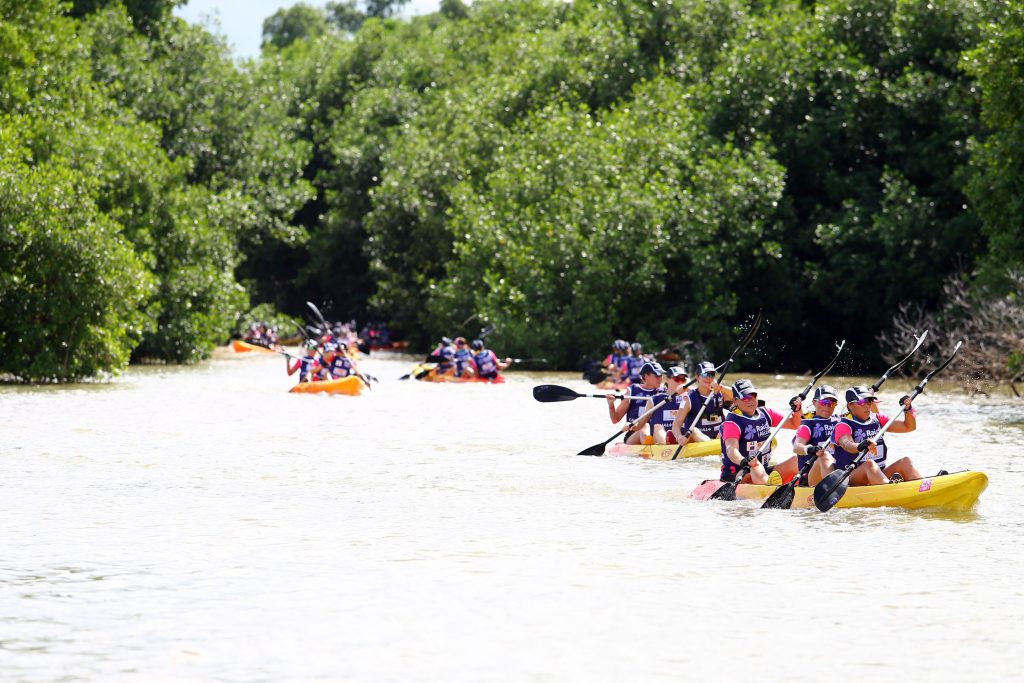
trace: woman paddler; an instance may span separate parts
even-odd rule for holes
[[[338,379],[353,375],[358,373],[355,363],[348,354],[348,345],[344,342],[329,343],[324,346],[323,359],[317,371],[320,379]]]
[[[474,354],[470,349],[466,339],[462,337],[458,337],[454,340],[455,348],[453,359],[455,367],[454,376],[459,377],[471,378],[475,372]]]
[[[676,443],[697,442],[717,438],[723,421],[725,406],[733,400],[732,392],[728,388],[722,387],[715,382],[717,372],[712,362],[704,361],[699,364],[697,370],[698,375],[697,387],[689,391],[683,398],[671,428]],[[704,403],[710,401],[698,424],[693,424]]]
[[[823,385],[814,390],[812,400],[814,411],[803,414],[793,440],[793,456],[775,468],[785,483],[801,472],[808,461],[815,460],[808,472],[802,475],[798,485],[803,486],[814,486],[831,471],[834,463],[832,454],[834,446],[832,439],[834,430],[839,421],[839,417],[833,414],[838,403],[837,391],[831,385]],[[802,410],[802,404],[799,395],[790,400],[790,407],[799,415]]]
[[[663,399],[664,395],[662,388],[662,378],[666,373],[660,364],[656,362],[646,362],[639,370],[640,384],[631,384],[626,391],[629,396],[649,398],[649,401],[640,401],[624,398],[617,403],[614,395],[607,395],[609,416],[613,424],[620,422],[625,416],[628,422],[632,423],[654,403],[659,401],[656,397],[660,394]],[[628,444],[643,444],[644,430],[643,425],[637,424],[628,430],[624,440]]]
[[[671,429],[677,413],[686,394],[680,392],[688,379],[688,375],[684,367],[674,366],[667,369],[665,377],[665,390],[652,398],[652,404],[665,403],[650,416],[637,422],[637,429],[649,421],[654,444],[674,444],[678,443]]]
[[[887,415],[872,411],[872,405],[877,399],[866,386],[855,386],[846,390],[845,397],[848,413],[839,420],[833,432],[833,441],[835,445],[833,466],[828,470],[843,469],[852,463],[861,449],[868,449],[869,455],[856,468],[850,476],[850,484],[854,486],[895,482],[923,478],[909,457],[902,458],[886,467],[887,449],[884,437],[876,442],[874,437],[892,418]],[[905,409],[899,419],[888,429],[888,433],[908,433],[916,430],[916,414],[907,395],[899,400],[901,407]]]
[[[476,376],[485,379],[496,379],[499,375],[500,370],[507,368],[511,363],[511,359],[507,358],[500,361],[492,350],[485,348],[484,340],[476,339],[471,343]]]
[[[317,351],[318,345],[315,340],[308,340],[305,345],[305,355],[296,359],[294,364],[291,363],[289,356],[286,356],[286,365],[289,376],[293,375],[296,371],[300,371],[299,378],[300,383],[308,381],[311,377],[311,372],[317,363]]]
[[[776,468],[769,465],[771,445],[762,446],[770,437],[772,428],[780,425],[784,428],[795,429],[800,426],[800,413],[796,410],[788,420],[780,413],[770,408],[758,406],[757,390],[750,379],[739,379],[732,387],[734,405],[732,411],[727,414],[721,426],[722,456],[721,481],[733,482],[741,469],[749,466],[749,472],[743,478],[742,483],[769,484],[769,476],[777,469],[781,470],[773,479],[780,484],[787,476],[791,478],[796,472],[794,460],[790,472],[783,472],[781,466]]]

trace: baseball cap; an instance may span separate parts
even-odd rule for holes
[[[709,361],[704,361],[698,364],[697,370],[697,374],[702,375],[708,373],[714,374],[718,373],[713,363]]]
[[[739,399],[744,398],[752,394],[756,396],[757,392],[756,388],[750,379],[739,379],[732,386],[732,390],[735,398]]]
[[[815,389],[812,398],[814,400],[820,400],[826,398],[831,398],[838,401],[838,392],[830,385],[825,384],[820,386]]]
[[[866,386],[860,385],[847,389],[845,393],[845,399],[847,403],[851,403],[861,399],[877,400]]]
[[[667,373],[668,377],[676,379],[683,377],[689,377],[685,367],[679,366],[672,366],[667,369]]]
[[[666,374],[660,363],[654,362],[645,362],[641,367],[638,373],[641,377],[649,373],[653,373],[659,376],[663,376]]]

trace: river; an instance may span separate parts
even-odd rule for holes
[[[713,459],[664,462],[573,455],[614,433],[601,399],[542,405],[530,397],[533,385],[550,381],[586,390],[578,375],[513,373],[506,385],[443,385],[397,380],[412,363],[376,353],[363,366],[382,380],[360,398],[289,394],[283,359],[270,355],[219,353],[213,360],[193,367],[134,367],[114,382],[63,387],[0,387],[0,540],[0,681],[26,683],[93,681],[276,683],[310,681],[674,681],[703,679],[739,681],[1017,681],[1024,664],[1017,626],[1024,623],[1024,570],[1015,545],[1021,541],[1022,406],[1011,398],[974,398],[932,387],[918,401],[919,431],[889,437],[891,455],[911,455],[923,471],[981,469],[992,479],[976,510],[962,513],[893,510],[761,511],[753,503],[693,502],[685,494],[718,469]],[[807,379],[758,377],[762,398],[780,409]],[[911,383],[890,379],[881,393],[891,407]]]

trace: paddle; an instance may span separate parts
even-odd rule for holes
[[[919,337],[915,336],[917,343],[907,356],[897,363],[885,371],[878,381],[870,387],[876,393],[888,378],[890,374],[901,368],[910,358],[920,348],[928,334],[927,328]]]
[[[733,351],[726,362],[719,366],[716,370],[720,370],[717,380],[719,384],[738,354],[740,354],[752,340],[758,331],[763,320],[762,311],[759,310],[756,318],[748,331],[739,344]],[[697,425],[711,401],[710,395],[703,403],[700,409],[690,425]],[[683,442],[679,444],[671,459],[672,461],[677,459],[686,443],[690,430],[686,430]],[[696,378],[690,382],[696,382]]]
[[[651,397],[643,396],[630,396],[619,394],[581,394],[567,387],[556,385],[539,385],[534,387],[533,392],[533,396],[537,401],[546,403],[571,401],[577,398],[593,397],[596,398],[605,398],[609,396],[619,399],[624,399],[638,401],[647,401]]]
[[[544,358],[512,358],[508,360],[512,363],[549,363],[548,359]]]
[[[578,455],[595,456],[603,456],[606,445],[623,433],[627,431],[635,424],[649,417],[668,401],[667,397],[665,400],[658,403],[644,413],[637,417],[635,421],[629,422],[621,429],[605,441],[590,447],[578,453]]]
[[[801,477],[809,471],[814,461],[813,457],[807,461],[796,477],[784,485],[777,488],[762,505],[762,509],[790,509],[795,495],[795,488]],[[799,395],[802,403],[817,382],[834,367],[845,346],[845,339],[838,346],[837,354],[825,368],[813,377],[811,381]],[[732,484],[732,496],[735,497],[736,484]],[[761,455],[762,446],[757,455]],[[743,478],[741,473],[739,478]]]
[[[859,451],[853,462],[842,470],[832,472],[815,487],[813,496],[815,505],[821,512],[826,512],[836,505],[843,496],[849,486],[849,479],[852,473],[863,460],[868,452],[868,447]],[[902,412],[906,412],[914,399],[923,392],[925,387],[930,380],[949,365],[958,353],[963,343],[962,341],[957,343],[951,355],[940,365],[925,376],[901,407]],[[871,440],[876,443],[896,420],[890,419]]]

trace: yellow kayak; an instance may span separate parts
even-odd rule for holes
[[[634,456],[656,461],[670,461],[678,448],[677,444],[665,445],[652,444],[648,445],[631,445],[619,442],[609,448],[608,455],[615,456]],[[721,456],[721,442],[717,438],[711,440],[686,444],[680,453],[677,459],[716,456]]]
[[[896,507],[910,509],[933,508],[949,510],[968,510],[974,507],[988,483],[988,477],[984,472],[965,471],[915,480],[880,485],[850,486],[837,504],[837,508]],[[751,500],[762,501],[774,492],[777,487],[768,485],[739,484],[736,491],[736,497]],[[814,508],[813,487],[796,487],[792,508]],[[691,497],[705,500],[720,482],[707,481],[696,488]]]
[[[303,382],[296,385],[289,390],[292,393],[319,393],[340,394],[356,396],[361,394],[365,384],[358,376],[351,376],[342,378],[330,380]]]

